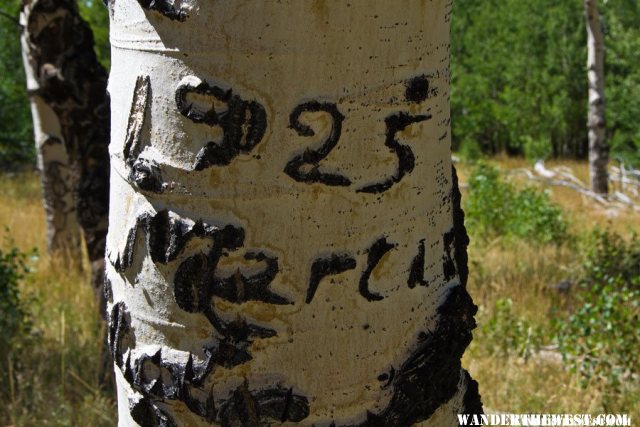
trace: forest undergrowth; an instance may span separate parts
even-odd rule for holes
[[[522,161],[505,159],[488,164],[474,165],[463,163],[458,166],[471,241],[468,287],[479,309],[473,341],[462,362],[478,381],[486,410],[494,412],[527,413],[627,413],[634,419],[640,419],[639,343],[636,329],[640,313],[640,244],[634,233],[640,231],[639,214],[624,210],[608,211],[566,188],[544,188],[509,176],[505,171],[528,166]],[[0,239],[2,301],[13,308],[1,311],[2,339],[0,373],[0,421],[2,426],[115,426],[116,408],[112,390],[98,387],[101,323],[97,316],[87,265],[65,266],[61,257],[52,258],[46,254],[44,216],[37,177],[33,174],[0,176],[0,225],[6,229]],[[580,179],[586,179],[587,164],[564,162]]]

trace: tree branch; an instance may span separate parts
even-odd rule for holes
[[[18,19],[6,12],[0,9],[0,16],[4,17],[9,20],[16,24],[17,26],[21,26],[21,25]]]

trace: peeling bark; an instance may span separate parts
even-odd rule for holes
[[[588,83],[589,92],[588,99],[588,122],[589,154],[589,164],[591,189],[594,193],[607,195],[608,191],[608,171],[609,149],[606,139],[605,105],[604,88],[605,84],[604,63],[604,37],[597,5],[597,0],[584,0],[587,34],[588,57],[587,61]]]
[[[103,317],[105,311],[103,292],[105,243],[107,228],[109,169],[108,147],[110,118],[109,101],[106,91],[107,73],[99,63],[93,49],[94,42],[90,28],[80,17],[74,0],[22,0],[21,21],[23,28],[22,43],[36,132],[36,139],[47,143],[38,142],[38,153],[41,169],[47,214],[52,218],[57,215],[56,205],[60,199],[55,190],[51,193],[50,188],[64,188],[64,207],[69,223],[74,222],[70,217],[75,216],[82,230],[92,268],[92,282]],[[48,151],[55,152],[56,159],[54,164]]]
[[[109,86],[112,95],[111,200],[107,261],[110,348],[114,359],[121,426],[272,426],[293,423],[309,426],[368,426],[457,425],[456,414],[482,412],[477,386],[459,362],[472,337],[476,308],[466,290],[468,242],[456,176],[450,161],[449,72],[449,1],[408,1],[399,6],[386,1],[352,2],[249,1],[223,2],[193,1],[118,1],[110,2],[113,62]]]

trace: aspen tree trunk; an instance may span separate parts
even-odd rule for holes
[[[96,58],[93,48],[93,36],[88,25],[80,18],[75,0],[23,0],[21,12],[23,55],[31,100],[47,213],[54,224],[50,236],[58,233],[58,216],[64,215],[64,224],[70,223],[74,212],[81,227],[92,268],[92,281],[99,303],[101,312],[104,312],[104,260],[108,213],[109,159],[108,151],[110,119],[109,100],[106,92],[107,74]]]
[[[471,338],[476,308],[466,290],[468,243],[455,173],[450,158],[449,73],[449,23],[451,4],[449,0],[360,0],[339,2],[290,0],[180,1],[117,0],[110,2],[112,61],[109,89],[112,99],[111,200],[107,258],[111,350],[115,363],[120,426],[265,426],[269,425],[366,426],[458,425],[456,414],[482,412],[477,384],[461,367],[460,359]]]
[[[605,79],[604,72],[604,39],[596,0],[584,0],[587,33],[588,57],[587,61],[589,96],[588,117],[589,155],[591,190],[597,193],[608,194],[608,155],[609,149],[606,139],[605,105],[604,90]]]
[[[81,232],[77,219],[73,197],[73,175],[70,168],[68,155],[64,146],[59,122],[55,114],[38,93],[39,85],[29,54],[30,50],[24,31],[21,38],[23,60],[26,77],[27,89],[30,100],[33,122],[37,161],[37,166],[40,176],[47,229],[47,248],[50,253],[59,252],[75,259],[80,259],[81,253]],[[22,28],[26,26],[26,17],[24,13],[20,15]]]

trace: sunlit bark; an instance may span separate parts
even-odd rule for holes
[[[456,178],[450,161],[449,71],[449,0],[357,1],[348,2],[239,0],[231,2],[118,0],[110,3],[112,64],[109,88],[112,97],[111,192],[110,225],[107,243],[110,338],[118,387],[120,425],[190,425],[252,426],[294,423],[311,426],[366,426],[457,425],[456,413],[482,411],[476,384],[461,367],[460,359],[471,338],[476,308],[467,292],[467,241]]]

